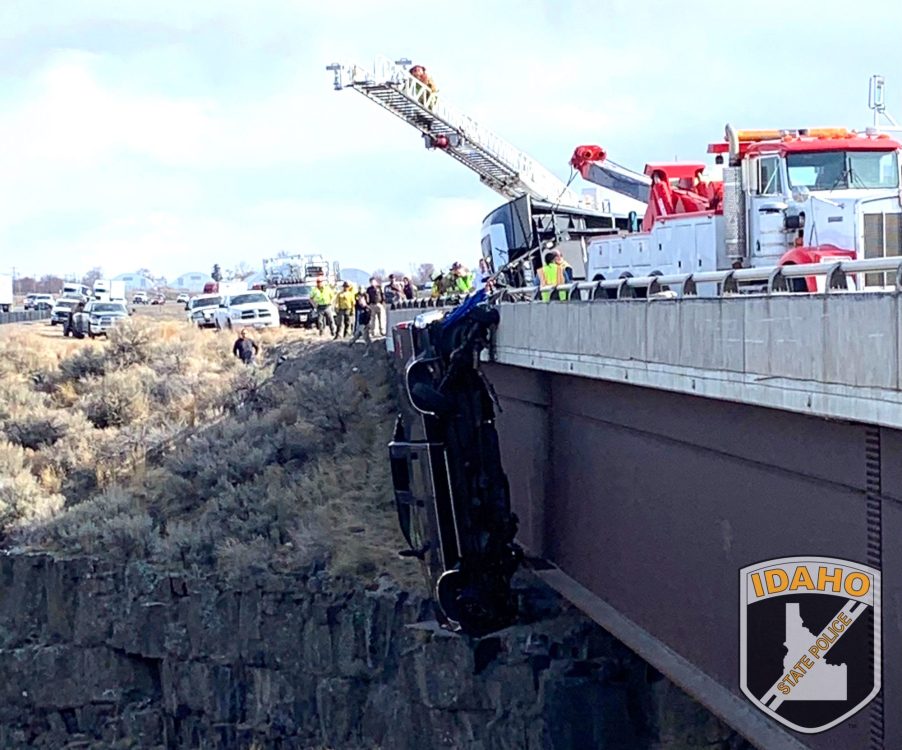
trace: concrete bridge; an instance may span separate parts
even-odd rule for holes
[[[551,566],[540,574],[593,618],[761,748],[902,748],[902,673],[902,546],[894,542],[902,536],[902,303],[897,293],[842,294],[500,303],[501,321],[485,370],[500,398],[499,433],[516,511],[521,519],[520,543]],[[739,570],[758,561],[809,554],[861,562],[883,571],[883,690],[861,711],[825,733],[805,734],[788,729],[753,706],[739,688]],[[420,311],[392,311],[391,323],[411,318]]]

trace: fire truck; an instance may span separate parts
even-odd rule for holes
[[[724,141],[708,145],[716,165],[680,162],[647,164],[642,175],[605,162],[608,155],[598,146],[577,147],[570,163],[588,180],[646,202],[645,216],[631,215],[628,231],[586,242],[586,277],[591,280],[621,279],[625,277],[682,274],[731,269],[825,262],[849,258],[871,258],[902,254],[902,200],[900,190],[899,142],[874,127],[860,133],[836,127],[787,130],[738,130],[727,124]],[[793,291],[819,291],[816,277],[793,278]],[[856,288],[883,285],[882,274],[868,274],[853,281]],[[715,293],[715,284],[699,285],[698,294]]]
[[[268,284],[271,288],[287,284],[314,284],[317,279],[321,278],[327,283],[334,286],[339,279],[339,266],[337,262],[331,263],[319,254],[296,255],[282,254],[276,257],[263,260],[264,275]]]

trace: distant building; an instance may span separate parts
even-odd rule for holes
[[[370,274],[360,269],[350,268],[341,268],[340,274],[342,279],[350,282],[361,288],[364,288],[369,285]]]
[[[177,289],[183,289],[190,292],[201,292],[206,283],[212,281],[209,273],[197,272],[189,272],[181,275],[172,282],[171,287]]]
[[[137,273],[124,273],[114,277],[115,281],[124,281],[126,290],[141,289],[150,289],[156,286],[154,281],[148,277]]]

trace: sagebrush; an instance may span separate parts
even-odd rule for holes
[[[361,357],[364,348],[294,339],[276,331],[263,336],[263,365],[249,369],[231,355],[232,338],[173,324],[129,321],[114,329],[107,342],[81,342],[56,350],[25,332],[0,338],[0,532],[5,546],[147,559],[169,566],[211,566],[230,579],[265,569],[327,568],[334,574],[406,573],[393,562],[398,544],[392,512],[386,452],[394,410],[385,357]]]

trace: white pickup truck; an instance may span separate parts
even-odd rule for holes
[[[76,313],[73,317],[73,326],[78,333],[93,338],[100,335],[106,336],[113,325],[128,318],[129,312],[122,302],[89,301],[81,312]]]
[[[228,296],[223,296],[221,303],[214,313],[214,319],[215,327],[219,330],[239,329],[243,327],[276,327],[280,326],[279,312],[276,306],[263,291],[249,291]]]

